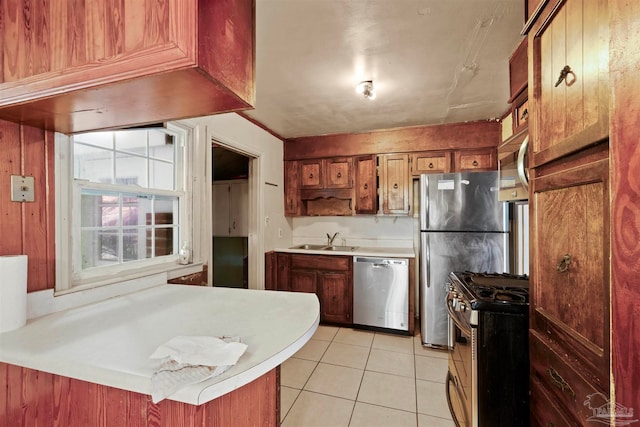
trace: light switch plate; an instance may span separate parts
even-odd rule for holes
[[[34,202],[34,177],[30,176],[11,175],[11,200],[19,202]]]

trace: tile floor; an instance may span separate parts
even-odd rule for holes
[[[373,427],[377,426],[392,427],[454,427],[445,398],[445,379],[447,368],[447,352],[425,348],[421,345],[419,335],[413,337],[321,325],[312,338],[304,347],[282,365],[281,374],[281,411],[282,427]]]

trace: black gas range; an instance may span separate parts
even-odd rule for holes
[[[527,276],[491,273],[455,272],[450,274],[446,304],[449,315],[449,371],[447,377],[447,398],[455,424],[464,427],[529,426],[529,395],[528,319],[529,309],[528,298],[529,284]]]

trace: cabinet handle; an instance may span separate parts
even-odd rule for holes
[[[364,189],[367,190],[368,188],[368,183],[365,183],[364,185]]]
[[[565,254],[562,258],[557,267],[557,271],[562,273],[568,271],[570,265],[572,261],[572,258],[570,254]]]
[[[558,373],[554,368],[550,366],[547,371],[551,379],[553,384],[561,390],[568,393],[571,398],[575,399],[575,393],[569,385]]]
[[[341,178],[342,176],[341,172],[338,172],[337,174],[337,178]]]
[[[309,176],[310,179],[314,178],[313,177],[313,173],[310,173]]]
[[[234,231],[236,228],[236,221],[234,220],[232,226]]]
[[[434,167],[433,163],[431,161],[428,166],[428,168],[433,169]]]
[[[475,159],[472,163],[473,166],[476,167],[478,166],[478,161],[476,160]]]
[[[398,189],[398,185],[396,182],[393,186],[393,189]]]
[[[547,422],[546,427],[555,427],[555,424],[551,422]]]
[[[293,201],[292,198],[289,202],[290,206],[290,210],[292,210],[293,206]]]
[[[558,79],[556,83],[555,82],[555,87],[558,87],[562,82],[564,80],[568,86],[572,85],[575,80],[575,75],[571,69],[569,65],[565,65],[561,71]],[[573,78],[570,82],[567,78],[567,77],[570,73],[573,77]]]

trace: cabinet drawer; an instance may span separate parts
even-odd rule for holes
[[[532,378],[530,385],[531,389],[530,405],[531,415],[531,427],[576,427],[581,425],[567,417],[566,410],[560,408],[555,404],[556,400],[545,390],[543,385],[536,378]]]
[[[497,170],[497,159],[496,150],[489,150],[477,151],[466,151],[456,152],[455,157],[455,168],[457,172],[470,171],[484,171]]]
[[[532,379],[535,378],[548,392],[550,396],[562,406],[578,420],[585,420],[594,415],[592,410],[585,402],[593,395],[593,407],[599,406],[607,402],[609,397],[602,394],[596,389],[578,372],[569,366],[568,361],[558,353],[557,349],[550,347],[535,331],[531,331],[530,337],[531,367]],[[571,361],[572,365],[579,366],[575,361]]]
[[[451,153],[446,152],[438,153],[417,153],[411,155],[411,174],[414,176],[429,173],[448,173],[451,169]]]
[[[291,268],[302,269],[319,269],[333,271],[344,271],[349,270],[353,261],[353,258],[348,256],[316,255],[292,254],[291,257]]]

